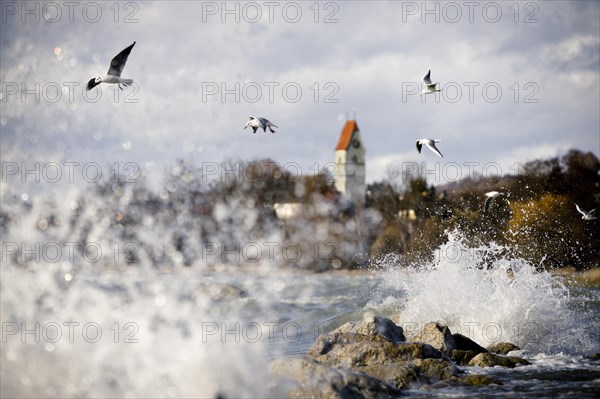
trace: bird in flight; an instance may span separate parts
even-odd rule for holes
[[[581,208],[576,204],[575,203],[577,211],[583,215],[582,218],[584,220],[589,221],[597,219],[598,218],[592,215],[595,211],[596,209],[590,210],[592,211],[587,212]]]
[[[121,90],[125,87],[133,84],[133,80],[121,78],[121,74],[124,68],[130,53],[136,42],[135,42],[123,50],[112,59],[110,63],[110,66],[106,75],[96,77],[89,80],[86,87],[86,90],[90,90],[101,83],[117,84]]]
[[[424,144],[440,157],[444,157],[443,156],[440,151],[439,151],[435,145],[435,143],[441,142],[441,140],[423,139],[421,139],[416,142],[416,146],[419,153],[421,153],[421,149]]]
[[[438,92],[442,90],[438,89],[437,88],[438,82],[434,83],[433,84],[430,77],[431,73],[430,69],[427,74],[423,77],[422,81],[425,83],[425,87],[422,91],[422,94],[428,94]]]
[[[274,127],[279,128],[267,119],[262,117],[256,117],[250,116],[250,119],[246,124],[244,128],[250,127],[253,129],[253,133],[257,133],[256,132],[258,128],[262,128],[265,133],[267,128],[272,132],[270,133],[275,133]]]
[[[505,193],[496,191],[490,191],[485,194],[487,197],[484,204],[484,212],[485,214],[488,210],[492,202],[496,198],[501,196],[505,196]],[[510,203],[507,199],[506,201],[510,204]]]

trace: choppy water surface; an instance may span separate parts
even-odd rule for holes
[[[460,233],[450,233],[447,245],[437,249],[434,262],[408,267],[397,259],[384,260],[367,272],[313,273],[278,269],[270,262],[259,262],[250,266],[212,265],[151,262],[148,258],[130,265],[122,258],[108,262],[81,262],[82,253],[69,253],[67,242],[75,242],[83,235],[113,256],[123,253],[108,238],[121,234],[108,224],[86,222],[86,209],[66,198],[65,206],[80,210],[83,217],[71,226],[69,214],[60,215],[62,223],[40,218],[39,205],[5,211],[3,225],[11,227],[2,234],[3,255],[0,280],[2,333],[1,360],[1,396],[6,397],[215,397],[218,393],[230,397],[279,397],[285,393],[276,389],[266,369],[272,358],[301,355],[311,346],[317,336],[344,324],[373,314],[391,317],[410,333],[428,321],[439,321],[485,346],[498,341],[511,341],[524,349],[518,353],[533,364],[515,369],[476,369],[471,371],[489,374],[505,384],[480,388],[446,388],[433,391],[408,390],[410,396],[487,397],[558,396],[593,397],[600,388],[600,364],[587,358],[600,351],[600,289],[570,287],[520,259],[505,257],[493,245],[465,250]],[[161,230],[155,226],[140,225],[136,233],[174,259],[178,252],[161,244]],[[56,257],[57,244],[64,250]]]
[[[501,340],[513,341],[525,349],[520,354],[530,360],[533,365],[510,370],[494,368],[478,370],[503,381],[505,385],[478,388],[477,396],[519,396],[525,393],[540,396],[593,396],[600,385],[600,364],[585,357],[598,351],[600,289],[569,289],[552,280],[548,275],[517,270],[511,284],[503,273],[469,269],[444,270],[444,264],[427,271],[392,270],[366,273],[308,274],[256,269],[251,272],[227,268],[201,273],[190,268],[158,273],[143,268],[118,271],[82,271],[70,281],[65,281],[66,272],[60,264],[47,264],[30,270],[4,265],[2,272],[2,395],[21,397],[96,397],[213,396],[218,392],[238,396],[276,396],[282,393],[271,391],[266,367],[270,358],[303,354],[318,334],[369,314],[393,316],[400,314],[400,323],[407,330],[431,320],[443,321],[485,345]],[[435,394],[453,396],[474,394],[464,388],[445,388]],[[422,391],[414,390],[409,394],[422,395]],[[519,278],[530,280],[518,283]]]

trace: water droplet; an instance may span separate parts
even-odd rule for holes
[[[285,283],[283,281],[279,280],[275,282],[274,282],[273,286],[276,291],[282,291],[285,287]]]
[[[176,251],[171,255],[171,259],[177,264],[181,264],[183,260],[183,256],[181,252],[177,251]]]
[[[167,299],[165,295],[164,294],[160,294],[155,296],[154,301],[157,306],[164,306],[166,303]]]
[[[48,227],[48,223],[46,219],[40,219],[38,223],[38,227],[42,230],[46,230]]]
[[[65,281],[70,282],[72,279],[73,278],[71,274],[69,273],[65,274],[64,277]]]
[[[123,143],[122,142],[122,147],[126,150],[130,150],[132,146],[132,145],[131,141],[127,141]]]
[[[167,183],[166,188],[169,192],[173,192],[177,191],[177,185],[176,183],[171,181]]]
[[[332,260],[332,267],[336,269],[339,269],[342,265],[342,264],[341,260],[336,258]]]

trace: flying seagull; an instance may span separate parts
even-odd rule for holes
[[[88,81],[86,88],[88,91],[103,82],[106,83],[117,84],[121,90],[133,83],[133,79],[127,79],[121,78],[121,74],[124,68],[129,55],[136,42],[135,42],[123,50],[112,59],[110,65],[109,69],[106,75],[93,78]]]
[[[431,71],[430,69],[427,74],[422,79],[425,84],[426,87],[422,90],[422,94],[427,94],[442,91],[439,89],[437,89],[438,82],[434,83],[433,84],[430,77]]]
[[[487,212],[492,202],[496,197],[503,196],[505,195],[505,193],[496,191],[491,191],[484,194],[489,198],[486,198],[484,205],[484,213]],[[506,201],[510,204],[509,200]]]
[[[436,148],[435,143],[441,142],[441,140],[423,139],[421,139],[416,142],[416,146],[419,153],[421,153],[421,149],[424,144],[440,157],[444,157],[443,156],[440,151]]]
[[[583,215],[582,218],[584,220],[589,221],[597,219],[596,217],[592,215],[595,211],[597,209],[594,209],[588,212],[582,209],[576,204],[576,207],[577,211]]]
[[[271,122],[265,118],[261,117],[256,117],[250,116],[250,120],[246,123],[246,125],[244,129],[250,126],[253,130],[253,133],[257,133],[256,132],[258,128],[262,128],[265,133],[267,128],[273,133],[275,133],[274,127],[279,128]]]

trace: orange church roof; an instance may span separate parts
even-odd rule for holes
[[[359,130],[358,126],[355,120],[348,120],[342,130],[341,136],[335,149],[336,151],[341,150],[347,150],[351,142],[352,136],[355,131]]]

